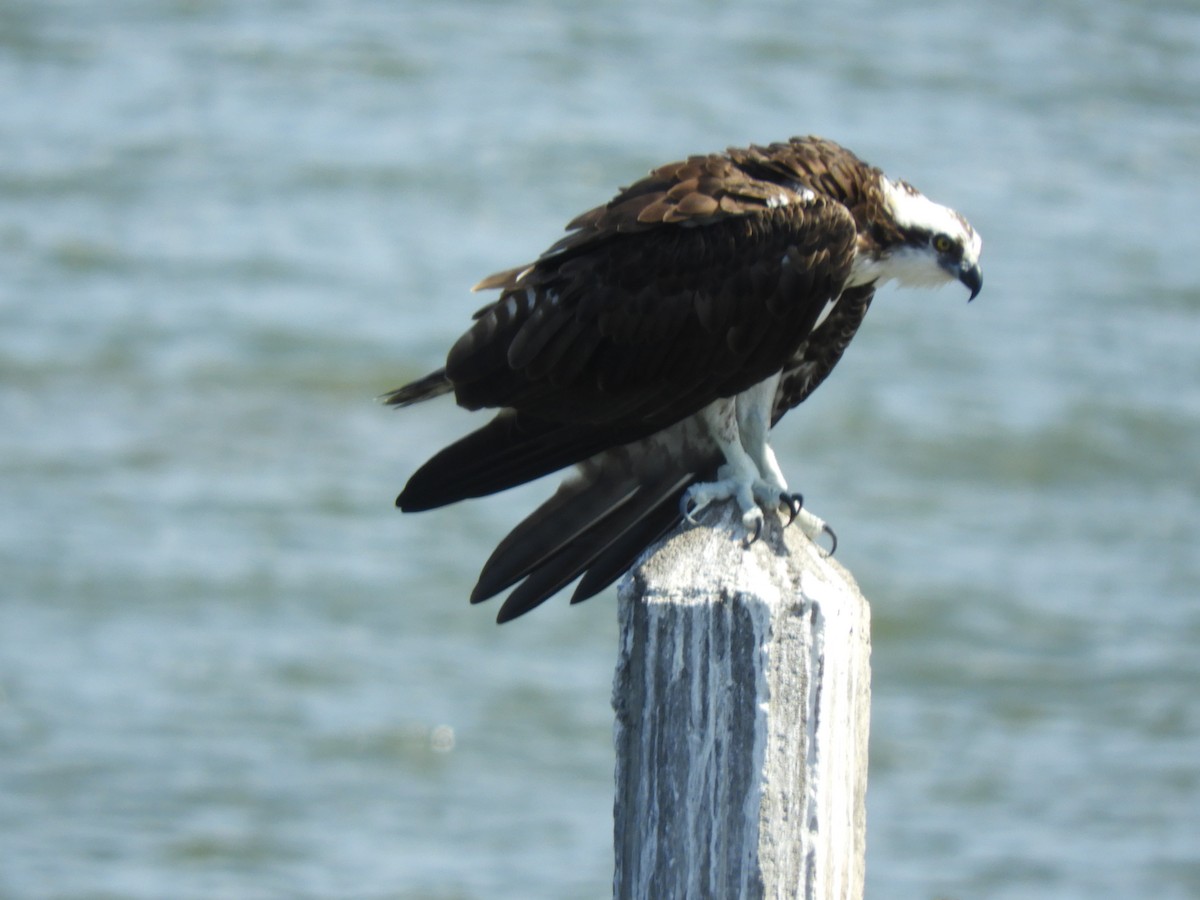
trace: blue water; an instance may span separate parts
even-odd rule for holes
[[[651,3],[119,2],[7,0],[0,4],[0,890],[2,898],[447,898],[602,897],[611,894],[611,678],[617,640],[611,594],[572,609],[560,600],[503,629],[464,599],[492,545],[551,485],[421,516],[400,517],[390,502],[416,464],[473,423],[449,403],[395,414],[374,398],[435,366],[481,301],[467,290],[482,275],[534,258],[570,218],[662,161],[729,146],[821,132],[967,214],[984,237],[984,294],[883,292],[839,370],[776,434],[788,478],[839,531],[841,560],[857,575],[874,609],[874,694],[868,828],[868,896],[893,898],[1200,897],[1200,267],[1194,209],[1200,193],[1200,10],[1193,2],[920,3]]]

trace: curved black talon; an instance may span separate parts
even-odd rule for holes
[[[779,497],[780,503],[789,511],[789,516],[783,527],[787,527],[791,525],[803,507],[803,496],[799,493],[781,493]]]
[[[752,535],[748,535],[743,545],[744,548],[748,548],[754,544],[761,536],[763,525],[763,518],[758,518],[755,523],[755,527]]]
[[[822,532],[828,535],[831,541],[831,547],[825,554],[825,558],[830,558],[835,554],[838,544],[838,540],[836,534],[828,524],[822,524]]]
[[[685,493],[681,498],[680,505],[680,512],[684,520],[694,525],[699,524],[693,516],[697,509],[694,499]]]

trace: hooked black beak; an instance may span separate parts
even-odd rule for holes
[[[981,290],[983,282],[982,272],[977,264],[968,264],[964,262],[959,269],[958,278],[971,292],[968,303],[978,295]]]

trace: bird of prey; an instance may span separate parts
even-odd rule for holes
[[[758,535],[765,510],[785,512],[812,538],[827,528],[790,490],[767,440],[770,429],[827,377],[858,328],[879,284],[929,288],[957,279],[975,297],[981,288],[980,237],[963,216],[871,166],[831,140],[808,137],[706,155],[664,165],[568,224],[567,234],[532,263],[485,277],[474,289],[499,291],[449,351],[445,366],[385,396],[389,405],[406,406],[449,393],[467,410],[498,410],[488,423],[437,453],[412,475],[395,504],[410,513],[499,492],[571,465],[577,468],[554,495],[513,529],[485,564],[470,599],[477,603],[515,586],[498,613],[500,623],[522,615],[579,578],[571,603],[588,598],[615,580],[659,537],[712,502],[733,499],[750,542]]]

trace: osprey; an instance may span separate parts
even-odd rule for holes
[[[502,491],[571,465],[578,471],[501,542],[484,566],[470,599],[473,604],[515,586],[497,615],[500,623],[525,613],[577,579],[571,603],[589,598],[621,575],[651,543],[704,506],[732,498],[751,542],[759,535],[765,510],[784,510],[813,539],[829,529],[791,492],[767,440],[771,428],[826,378],[854,336],[879,285],[934,286],[958,279],[975,298],[981,287],[980,238],[963,216],[876,169],[833,141],[808,137],[687,159],[663,166],[567,225],[568,233],[532,263],[487,277],[474,288],[500,290],[450,350],[444,367],[387,395],[387,403],[403,407],[450,392],[466,410],[499,409],[486,425],[438,452],[411,477],[395,505],[410,513]]]

